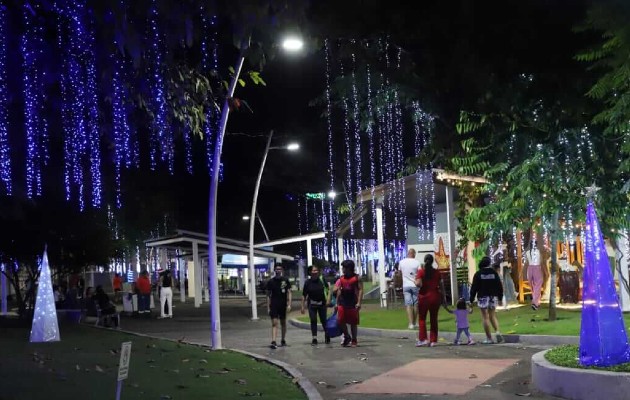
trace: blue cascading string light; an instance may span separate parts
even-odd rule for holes
[[[355,188],[356,192],[360,192],[363,188],[362,179],[361,141],[361,129],[360,118],[359,99],[356,75],[356,57],[354,51],[356,44],[355,40],[351,38],[350,43],[352,46],[351,62],[352,62],[351,76],[352,90],[352,119],[354,156],[355,164],[354,172],[356,184]],[[363,214],[361,214],[360,223],[361,232],[365,232],[365,226]]]
[[[92,191],[91,201],[92,207],[100,207],[102,203],[102,184],[101,161],[100,131],[99,124],[98,90],[96,80],[95,32],[92,27],[92,23],[93,19],[92,10],[87,8],[85,3],[75,1],[75,3],[82,3],[83,7],[83,14],[85,27],[84,30],[87,34],[83,53],[85,57],[86,79],[86,101],[88,105],[88,138],[90,166],[91,187]]]
[[[56,4],[58,19],[58,45],[62,55],[61,91],[62,95],[62,125],[64,129],[64,180],[67,200],[71,200],[75,191],[81,211],[85,209],[87,192],[85,180],[89,178],[91,185],[91,206],[96,207],[102,206],[102,194],[101,151],[98,104],[98,93],[96,73],[96,60],[94,34],[92,27],[93,16],[84,0],[74,2],[60,2]]]
[[[7,28],[8,15],[6,7],[0,3],[0,179],[3,184],[2,190],[5,194],[12,195],[12,182],[11,173],[12,175],[8,129],[9,125],[8,116],[8,99],[7,95],[8,91],[7,70],[6,59],[7,61],[7,45],[8,41]]]
[[[129,119],[129,110],[126,100],[129,96],[127,88],[125,84],[127,76],[127,64],[124,53],[122,53],[117,39],[114,39],[114,50],[110,56],[114,68],[112,76],[112,123],[114,142],[114,153],[115,187],[116,195],[115,200],[117,209],[122,206],[121,180],[121,173],[123,168],[131,168],[134,164],[135,145],[132,135]]]
[[[202,63],[202,71],[205,75],[210,76],[218,73],[218,57],[217,24],[217,15],[208,16],[203,4],[200,9],[202,16],[202,22],[203,36],[201,41]],[[212,175],[212,161],[213,157],[215,132],[219,131],[220,113],[215,107],[209,107],[205,112],[206,120],[204,127],[204,137],[206,144],[206,151],[208,170],[210,175]]]
[[[21,43],[21,50],[22,56],[25,114],[26,150],[26,181],[27,197],[42,196],[42,169],[46,164],[48,155],[47,144],[47,124],[44,114],[44,83],[45,73],[43,68],[44,28],[38,20],[36,14],[38,6],[33,7],[26,1],[23,6],[24,28]]]
[[[151,105],[153,116],[152,133],[150,141],[150,166],[153,171],[156,168],[158,159],[162,162],[167,163],[169,172],[174,173],[174,141],[172,130],[168,120],[168,112],[166,94],[166,88],[163,75],[163,61],[164,43],[163,36],[158,27],[158,12],[156,0],[154,0],[150,11],[149,24],[150,33],[149,38],[150,77]]]

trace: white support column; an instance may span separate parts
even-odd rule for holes
[[[5,265],[3,263],[0,267],[2,271],[1,273],[0,271],[0,286],[1,298],[0,300],[1,304],[0,315],[6,316],[7,314],[7,295],[8,297],[7,288],[7,282],[6,277],[4,273],[5,269]]]
[[[616,260],[619,260],[619,268],[621,272],[620,276],[618,276],[619,281],[619,298],[623,312],[630,311],[630,295],[623,282],[629,282],[629,250],[630,244],[627,236],[620,236],[617,240]]]
[[[203,277],[201,265],[199,257],[198,244],[197,242],[193,242],[193,255],[194,277],[194,305],[197,309],[201,306],[202,300],[202,281]]]
[[[177,263],[179,272],[179,278],[180,284],[179,282],[180,292],[180,301],[181,303],[185,303],[186,299],[186,283],[185,285],[186,275],[185,271],[186,269],[186,261],[178,257],[177,259]]]
[[[203,277],[202,286],[203,290],[204,300],[205,304],[210,302],[209,287],[209,282],[208,275],[209,277],[208,268],[208,264],[206,263],[202,263],[202,267],[201,271],[203,272]]]
[[[249,278],[249,271],[248,269],[244,269],[242,270],[243,274],[243,278],[244,290],[245,295],[247,295],[251,301],[252,296],[251,285]]]
[[[312,243],[311,239],[307,239],[306,244],[306,251],[307,255],[306,264],[306,268],[312,266],[313,260],[312,247]],[[303,265],[299,264],[298,265],[298,274],[299,284],[302,288],[305,282],[305,269]]]
[[[376,216],[378,251],[378,265],[379,287],[379,296],[380,296],[387,291],[386,281],[385,274],[385,252],[384,243],[383,220],[382,204],[376,204]],[[383,300],[381,303],[382,307],[387,307],[387,301]]]
[[[458,297],[457,276],[457,271],[455,263],[457,256],[455,237],[456,230],[455,227],[455,214],[453,194],[454,188],[445,185],[446,192],[447,227],[450,262],[450,276],[451,290],[452,304],[454,305],[457,301]]]
[[[337,240],[338,244],[338,258],[339,268],[340,266],[342,261],[344,261],[343,241],[343,239],[342,238],[338,238]],[[342,271],[340,270],[339,272],[341,273]]]
[[[166,270],[168,265],[167,254],[167,250],[165,249],[159,249],[159,265],[161,270]]]

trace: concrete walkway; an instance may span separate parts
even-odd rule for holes
[[[414,331],[389,332],[380,336],[369,335],[359,336],[359,348],[342,348],[336,339],[329,345],[310,346],[311,332],[289,324],[287,336],[288,347],[272,350],[268,347],[270,339],[270,322],[262,306],[259,311],[260,321],[249,321],[251,308],[246,299],[221,299],[222,337],[224,347],[243,350],[283,362],[294,367],[312,382],[324,399],[392,399],[410,399],[439,397],[443,399],[515,399],[523,396],[539,399],[556,399],[535,391],[530,385],[531,355],[550,346],[515,343],[495,345],[453,346],[444,341],[434,348],[416,348]],[[175,303],[174,318],[162,320],[123,316],[122,328],[129,331],[199,344],[210,345],[209,307],[207,302],[197,309],[190,304]]]

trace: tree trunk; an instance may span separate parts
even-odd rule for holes
[[[557,236],[558,230],[559,212],[555,211],[552,218],[552,226],[550,234],[551,256],[550,282],[549,289],[550,290],[549,297],[549,321],[555,321],[557,317],[556,310],[556,297],[557,275],[558,266],[557,265]]]

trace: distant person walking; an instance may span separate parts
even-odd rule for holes
[[[136,285],[138,309],[139,314],[150,313],[150,307],[151,285],[147,271],[143,270],[138,277],[136,281]]]
[[[328,285],[321,277],[318,267],[314,266],[310,269],[310,279],[306,280],[303,288],[302,297],[301,312],[303,315],[308,308],[312,338],[311,345],[318,345],[317,334],[317,321],[318,315],[325,334],[325,344],[330,343],[330,338],[326,332],[327,306],[330,302],[330,291]]]
[[[114,293],[114,301],[116,302],[120,302],[121,298],[122,285],[123,281],[120,273],[115,273],[115,274],[112,281],[112,286]]]
[[[530,249],[526,254],[526,258],[528,266],[527,269],[527,279],[530,285],[532,293],[532,302],[531,306],[533,310],[538,310],[542,293],[543,280],[542,261],[541,254],[538,248],[537,240],[536,242],[535,240]]]
[[[284,271],[282,265],[276,265],[274,269],[274,277],[268,281],[266,285],[268,302],[267,301],[268,313],[272,321],[271,340],[270,349],[277,349],[278,322],[281,326],[281,346],[286,346],[286,317],[287,311],[290,311],[292,298],[291,291],[291,284],[287,277],[283,276]]]
[[[418,293],[419,289],[415,283],[416,276],[421,265],[419,260],[416,259],[416,251],[413,249],[409,249],[407,253],[407,257],[403,259],[399,262],[399,270],[401,271],[402,283],[402,287],[408,322],[408,329],[414,329],[416,328],[418,304]]]
[[[430,345],[432,347],[437,344],[438,324],[438,314],[440,306],[442,303],[441,282],[441,276],[439,271],[433,267],[434,258],[431,254],[427,254],[424,258],[424,263],[421,268],[417,273],[415,281],[416,286],[419,288],[418,297],[419,327],[419,335],[416,344],[417,347]],[[430,317],[430,336],[427,338],[427,331],[426,322],[427,312]]]
[[[335,288],[337,295],[337,322],[343,333],[343,338],[342,346],[346,347],[350,346],[355,348],[358,344],[357,336],[359,320],[359,314],[363,292],[363,285],[359,275],[355,274],[355,263],[351,260],[346,260],[341,263],[343,273],[336,283]],[[350,333],[349,335],[347,325],[350,325]]]
[[[497,343],[503,342],[503,337],[500,332],[496,312],[497,305],[502,305],[503,289],[499,275],[493,268],[489,257],[484,257],[479,263],[479,270],[474,274],[470,294],[470,301],[473,302],[477,296],[477,304],[480,310],[486,338],[482,343],[489,344],[493,343],[490,326],[494,328]]]
[[[173,281],[171,275],[171,270],[166,270],[160,274],[159,284],[160,288],[160,318],[172,318],[172,302],[173,298],[172,285]],[[165,314],[165,306],[168,311]]]

